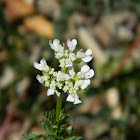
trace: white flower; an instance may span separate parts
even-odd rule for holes
[[[82,84],[81,89],[85,89],[90,83],[90,82],[89,78],[88,80],[83,80],[83,86]]]
[[[75,90],[79,90],[79,85],[77,84],[75,84],[74,87]]]
[[[80,104],[82,102],[79,100],[79,96],[76,94],[75,93],[74,104]]]
[[[50,83],[49,81],[46,81],[45,84],[46,87],[49,87]]]
[[[43,77],[42,75],[42,79],[44,82],[47,81],[50,77],[45,75]]]
[[[71,42],[70,39],[67,40],[67,45],[70,51],[74,51],[76,47],[77,43],[77,40],[75,39],[74,38]]]
[[[93,69],[89,69],[91,68],[87,65],[84,65],[81,69],[81,73],[84,72],[85,74],[84,78],[85,77],[87,79],[92,78],[94,75],[94,70]]]
[[[65,61],[65,67],[71,67],[72,65],[72,63],[70,59],[68,58],[66,58]]]
[[[71,79],[69,78],[71,77],[67,74],[63,74],[62,79],[62,81],[67,80]]]
[[[73,77],[74,77],[76,73],[75,72],[73,69],[73,67],[70,71],[69,69],[69,75]]]
[[[66,101],[70,102],[74,102],[74,104],[78,104],[82,102],[79,100],[79,96],[75,93],[73,96],[73,94],[69,94],[66,100]]]
[[[85,62],[90,62],[91,61],[93,57],[91,49],[89,49],[85,52],[84,56],[85,54],[84,58],[81,59]]]
[[[48,89],[47,94],[47,96],[54,95],[54,89]]]
[[[56,76],[56,80],[59,81],[61,80],[62,76],[62,72],[60,71],[59,70]]]
[[[78,72],[77,75],[78,78],[84,78],[85,77],[85,73],[83,72]]]
[[[60,64],[59,66],[62,68],[66,67],[65,66],[65,59],[61,59],[59,60]]]
[[[40,64],[36,62],[34,62],[34,67],[39,70],[41,71],[45,71],[48,72],[49,70],[49,66],[47,64],[45,59],[44,58],[40,60]]]
[[[75,53],[69,53],[69,57],[71,61],[75,61],[76,60],[76,56]]]
[[[36,77],[37,80],[41,83],[43,83],[42,76],[40,76],[39,73]]]
[[[54,68],[52,68],[49,70],[49,74],[52,75],[54,72]]]
[[[53,76],[56,77],[57,76],[57,72],[53,72]]]
[[[69,90],[69,86],[64,86],[63,90],[65,93]]]
[[[52,49],[56,52],[58,51],[60,45],[60,41],[58,39],[54,39],[53,42],[53,44],[51,40],[50,39],[49,43]]]
[[[52,80],[50,85],[50,89],[55,89],[56,88],[56,84],[54,80]]]
[[[57,52],[56,54],[55,52],[55,57],[58,59],[62,58],[64,54],[63,52]]]
[[[70,94],[69,94],[66,100],[66,101],[70,102],[74,102],[74,99],[72,95]]]
[[[56,84],[59,89],[62,89],[63,84],[62,84],[59,82],[56,83]]]
[[[76,90],[77,89],[73,88],[73,86],[72,86],[69,91],[70,94],[76,94]]]
[[[67,50],[65,50],[64,55],[66,57],[70,56],[69,55],[69,51]]]
[[[77,54],[74,53],[77,43],[77,41],[78,40],[74,39],[72,41],[68,39],[67,42],[68,50],[64,50],[64,44],[63,46],[61,45],[59,40],[58,39],[54,39],[52,44],[52,41],[49,42],[49,43],[51,47],[55,52],[55,57],[59,60],[60,64],[59,67],[61,67],[61,71],[55,71],[55,69],[48,66],[45,59],[44,58],[40,60],[40,63],[34,62],[34,67],[39,70],[42,71],[43,75],[44,76],[38,75],[36,76],[37,80],[45,86],[48,87],[47,96],[54,95],[54,92],[58,97],[62,94],[57,90],[61,90],[68,93],[69,94],[66,100],[75,104],[78,104],[82,102],[79,99],[79,97],[76,92],[79,90],[87,88],[87,87],[90,83],[90,79],[88,78],[92,78],[94,75],[94,70],[92,69],[87,65],[82,66],[81,71],[77,73],[74,71],[73,64],[74,63],[78,62],[80,60],[84,60],[82,61],[87,62],[91,61],[92,57],[93,57],[92,52],[89,48],[85,53],[81,50],[77,52]],[[66,69],[65,74],[64,71]],[[63,68],[66,68],[64,69],[63,71]],[[68,68],[71,67],[73,68]]]
[[[76,92],[73,87],[73,82],[69,82],[69,84],[68,85],[70,90],[68,91],[71,93],[76,93]]]
[[[76,55],[77,57],[77,58],[81,59],[82,57],[83,59],[85,55],[84,54],[81,49],[80,51],[78,51]]]
[[[74,88],[77,90],[79,90],[80,87],[84,85],[84,80],[77,80],[75,83]]]

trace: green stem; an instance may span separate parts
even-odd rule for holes
[[[56,109],[56,122],[58,120],[60,115],[62,103],[62,93],[59,98],[58,96],[57,98],[57,102]],[[65,66],[62,70],[63,73],[67,73],[67,68]]]
[[[57,97],[57,101],[56,110],[56,122],[58,120],[60,115],[62,103],[62,95],[61,93],[60,97]]]

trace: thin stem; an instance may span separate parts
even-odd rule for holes
[[[62,93],[58,98],[57,96],[57,100],[56,111],[56,122],[58,120],[60,115],[62,103]]]
[[[56,122],[58,120],[60,115],[62,103],[62,93],[58,98],[57,96],[57,100],[56,111]],[[63,73],[67,73],[67,68],[65,66],[62,70]]]

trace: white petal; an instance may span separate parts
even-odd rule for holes
[[[90,83],[90,82],[89,78],[88,80],[84,80],[84,84],[81,86],[81,90],[82,88],[84,91],[85,87],[86,89],[87,87]]]
[[[44,58],[40,60],[40,64],[43,66],[47,66],[46,60]]]
[[[56,90],[55,91],[56,95],[59,97],[61,93]]]
[[[90,79],[86,80],[83,81],[88,85],[91,83]]]
[[[74,98],[70,95],[69,94],[66,100],[66,101],[70,102],[74,102]]]
[[[78,40],[74,39],[72,41],[73,46],[76,46],[77,45],[77,41]]]
[[[87,65],[85,65],[81,67],[81,72],[88,72],[90,69],[91,68]]]
[[[50,39],[49,44],[53,50],[57,52],[58,51],[58,47],[60,42],[58,39],[55,39],[53,42],[53,44],[51,40]]]
[[[40,83],[43,83],[42,77],[39,75],[37,75],[36,78]]]
[[[91,78],[94,76],[94,70],[92,69],[88,72],[87,72],[85,77],[86,79]]]
[[[88,85],[84,83],[81,87],[81,89],[83,89],[84,90]]]
[[[58,46],[60,45],[60,41],[58,39],[54,39],[53,44],[53,45],[57,47]]]
[[[54,95],[54,89],[48,89],[47,94],[47,96]]]
[[[41,64],[37,63],[38,62],[34,62],[34,67],[39,70],[42,71],[42,67]]]
[[[67,45],[68,47],[72,47],[72,41],[71,43],[70,39],[67,40]]]
[[[74,103],[75,104],[80,104],[82,101],[78,99],[76,99]]]
[[[79,100],[79,97],[76,93],[75,95],[75,99],[74,104],[78,104],[82,102]]]
[[[53,50],[54,47],[52,43],[52,40],[49,40],[49,44]]]
[[[81,59],[85,62],[90,62],[92,60],[93,56],[88,56]]]
[[[71,41],[69,38],[67,41],[67,45],[69,49],[69,50],[74,51],[76,47],[77,43],[77,41],[78,40],[74,39]]]
[[[89,49],[85,52],[85,55],[89,56],[92,55],[92,51],[93,50]]]

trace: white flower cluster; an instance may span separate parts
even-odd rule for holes
[[[92,69],[87,65],[82,66],[81,71],[77,73],[74,70],[72,66],[73,66],[73,63],[80,61],[88,62],[92,60],[93,54],[92,56],[92,52],[89,48],[85,53],[81,50],[79,51],[75,54],[74,51],[76,47],[77,43],[77,40],[75,39],[74,38],[71,42],[68,38],[67,43],[67,45],[69,49],[67,50],[64,49],[64,46],[61,45],[59,40],[57,39],[56,38],[53,42],[53,44],[51,40],[49,43],[51,47],[55,52],[55,57],[59,60],[60,64],[59,66],[61,67],[62,71],[55,71],[54,68],[49,67],[47,64],[45,59],[44,58],[40,60],[40,63],[34,62],[34,67],[39,70],[42,71],[43,75],[44,76],[38,75],[36,76],[37,80],[45,86],[48,87],[47,95],[49,96],[54,94],[55,92],[58,97],[59,97],[61,93],[60,91],[62,90],[66,93],[68,93],[67,101],[72,102],[75,104],[78,104],[82,102],[79,99],[79,97],[76,92],[79,90],[84,89],[90,84],[90,77],[91,79],[94,75],[94,70]]]

